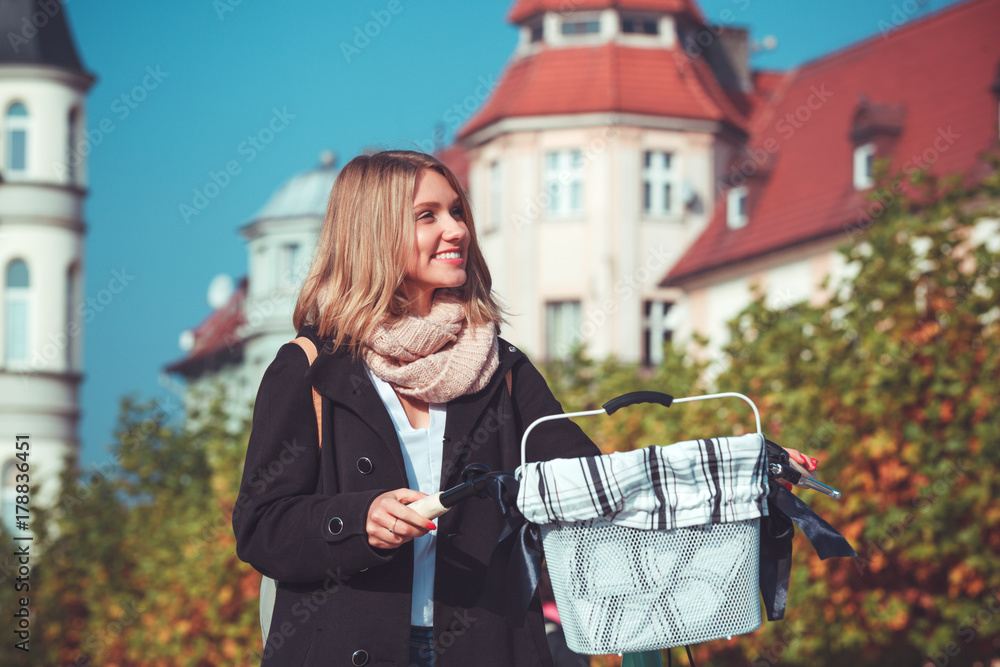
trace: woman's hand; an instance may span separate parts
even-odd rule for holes
[[[369,507],[366,525],[369,544],[373,547],[387,549],[396,548],[416,537],[425,535],[436,527],[433,523],[413,510],[407,507],[408,504],[426,496],[426,494],[406,488],[401,488],[378,495]]]
[[[810,472],[814,472],[818,467],[818,463],[817,459],[807,456],[795,449],[785,447],[784,449],[788,452],[790,459],[800,464]],[[792,484],[785,482],[781,482],[785,487],[790,490],[792,489]]]
[[[784,449],[789,453],[790,458],[804,467],[810,472],[816,471],[818,464],[817,459],[807,456],[795,449],[785,447]]]

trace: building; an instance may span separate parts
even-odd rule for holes
[[[282,185],[240,231],[247,245],[249,273],[235,285],[225,276],[217,277],[209,289],[208,301],[213,310],[202,323],[181,335],[181,346],[186,356],[166,366],[167,372],[181,376],[188,383],[185,397],[188,413],[207,398],[224,391],[227,413],[237,420],[247,415],[264,373],[280,346],[295,337],[292,318],[295,302],[311,261],[337,171],[334,155],[324,152],[320,166],[297,175]]]
[[[82,276],[85,226],[83,206],[87,191],[87,159],[81,145],[86,113],[85,95],[96,79],[84,69],[73,41],[62,3],[31,0],[11,0],[0,4],[0,126],[0,278],[4,297],[0,315],[0,428],[7,446],[0,454],[0,512],[5,530],[13,530],[18,478],[17,464],[28,462],[32,506],[49,504],[57,499],[59,476],[67,459],[78,451],[79,389],[81,379],[84,318]],[[17,435],[29,435],[28,461],[17,461],[13,445]]]
[[[711,31],[693,0],[517,0],[508,15],[520,32],[520,41],[492,95],[459,132],[456,145],[467,153],[469,189],[477,208],[480,237],[498,291],[515,316],[505,335],[539,358],[564,357],[580,341],[591,355],[657,364],[676,324],[671,311],[681,291],[660,285],[662,278],[710,221],[715,209],[716,186],[730,160],[745,144],[754,101],[747,61],[747,32],[735,29]]]
[[[493,276],[495,289],[513,315],[503,334],[539,359],[563,357],[580,343],[591,356],[658,364],[666,342],[706,336],[715,350],[726,342],[726,322],[748,304],[757,285],[774,306],[824,298],[823,280],[847,275],[836,246],[856,239],[878,215],[868,199],[875,161],[885,157],[894,169],[930,169],[937,173],[981,174],[980,153],[997,147],[1000,44],[990,29],[1000,24],[1000,0],[973,0],[887,28],[869,39],[786,72],[751,71],[747,30],[708,25],[694,0],[515,0],[507,18],[519,29],[520,41],[492,93],[440,155],[471,193],[481,243]],[[278,346],[294,334],[289,324],[295,289],[276,278],[295,252],[311,255],[313,239],[324,208],[317,197],[313,217],[302,217],[300,240],[274,238],[292,216],[259,215],[244,231],[250,245],[249,281],[189,336],[188,357],[168,367],[194,383],[223,380],[246,404]],[[269,324],[258,330],[240,320],[248,315]]]
[[[787,72],[751,72],[746,31],[707,25],[693,0],[516,0],[508,17],[520,30],[520,41],[492,95],[462,129],[444,157],[465,166],[483,244],[498,290],[515,314],[509,337],[537,356],[555,358],[581,340],[590,354],[656,364],[664,341],[706,336],[716,349],[726,341],[726,322],[750,302],[754,284],[765,290],[772,303],[788,305],[800,299],[822,299],[822,279],[844,274],[835,247],[872,222],[868,195],[875,159],[888,158],[893,168],[976,173],[980,153],[997,145],[1000,44],[991,29],[1000,23],[1000,1],[973,0],[899,26],[888,24],[872,38]]]
[[[963,174],[969,179],[981,178],[987,166],[981,155],[997,149],[1000,130],[1000,44],[994,28],[1000,24],[1000,1],[977,0],[952,7],[784,73],[769,73],[758,77],[760,102],[751,116],[749,141],[728,164],[724,180],[718,183],[719,203],[706,229],[671,269],[662,285],[683,290],[681,338],[700,333],[717,346],[726,342],[726,323],[751,301],[753,288],[761,289],[772,307],[784,307],[803,300],[825,301],[824,277],[833,285],[847,274],[838,246],[863,242],[865,230],[877,222],[882,203],[870,200],[875,161],[884,161],[890,173],[912,174],[924,170],[940,175]],[[983,220],[978,231],[1000,243],[1000,228]]]

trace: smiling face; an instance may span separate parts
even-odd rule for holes
[[[434,290],[439,288],[458,287],[466,283],[466,267],[470,237],[466,222],[461,198],[442,174],[432,169],[423,168],[418,172],[414,190],[415,243],[407,268],[402,290],[413,303],[412,312],[416,315],[426,315],[430,310]]]

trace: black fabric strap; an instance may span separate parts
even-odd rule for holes
[[[832,557],[856,557],[857,553],[840,533],[818,515],[805,503],[780,484],[772,480],[767,498],[769,515],[761,520],[760,586],[769,621],[782,620],[786,608],[791,568],[792,540],[794,533],[793,521],[801,528],[822,560]]]

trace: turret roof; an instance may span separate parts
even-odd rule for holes
[[[68,24],[63,3],[55,0],[44,2],[37,0],[3,0],[0,4],[0,44],[0,64],[35,64],[59,67],[84,74],[83,66],[76,49]]]

